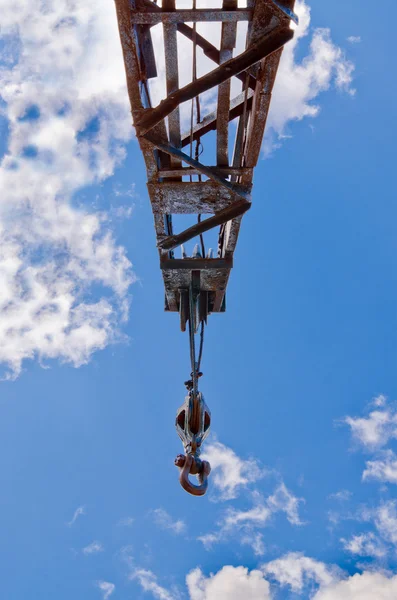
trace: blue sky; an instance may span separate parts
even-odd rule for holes
[[[113,2],[77,3],[2,2],[0,222],[0,357],[2,381],[0,399],[0,550],[2,597],[8,600],[50,599],[270,600],[359,600],[397,598],[397,509],[396,300],[397,296],[394,173],[396,105],[391,26],[356,0],[346,3],[300,3],[301,34],[285,55],[274,97],[262,159],[256,168],[252,209],[244,218],[227,295],[227,313],[210,317],[206,335],[201,388],[212,411],[212,434],[205,447],[213,468],[206,498],[190,498],[179,486],[173,458],[182,450],[172,423],[189,373],[188,339],[179,330],[178,315],[163,313],[163,290],[143,160],[133,135]],[[391,0],[384,1],[383,14],[393,15]]]

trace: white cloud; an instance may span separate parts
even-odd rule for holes
[[[356,574],[344,580],[337,582],[330,586],[324,589],[320,589],[313,598],[313,600],[394,600],[397,596],[397,576],[389,577],[385,574],[381,573],[366,572],[361,574]]]
[[[180,519],[174,520],[172,518],[164,509],[160,508],[153,510],[154,519],[156,524],[163,529],[170,530],[176,534],[180,534],[184,532],[186,528],[186,525],[184,521]]]
[[[331,585],[337,578],[339,574],[339,570],[334,567],[329,567],[323,563],[305,556],[300,553],[289,553],[281,558],[272,561],[262,566],[261,569],[265,575],[270,575],[282,586],[288,585],[294,592],[301,592],[308,581],[315,581],[318,585],[325,586]]]
[[[397,546],[397,501],[388,501],[378,507],[376,510],[374,518],[375,525],[379,533],[383,538],[384,540],[389,542],[396,546]]]
[[[205,577],[200,569],[195,569],[187,575],[186,581],[190,597],[190,600],[242,600],[271,600],[270,584],[265,580],[262,573],[257,570],[250,571],[246,568],[242,566],[235,567],[231,566],[225,566],[213,576]]]
[[[234,527],[251,526],[265,526],[273,514],[280,512],[285,513],[289,522],[294,525],[302,525],[298,512],[299,503],[303,500],[294,496],[287,488],[282,481],[276,488],[273,494],[264,500],[256,493],[257,505],[246,511],[233,508],[227,509],[223,522],[224,529],[230,529]]]
[[[256,503],[253,507],[247,510],[232,508],[225,510],[219,524],[219,530],[198,537],[198,540],[202,542],[206,549],[210,549],[215,543],[222,541],[231,535],[243,530],[242,543],[245,543],[247,536],[247,532],[252,533],[252,529],[265,527],[276,513],[284,513],[288,521],[293,525],[303,525],[298,512],[299,504],[303,500],[294,496],[287,488],[282,481],[276,488],[273,494],[264,499],[258,492],[254,492],[253,496]]]
[[[263,503],[248,510],[240,510],[233,508],[227,510],[224,518],[223,525],[226,530],[229,530],[235,527],[239,528],[247,525],[250,526],[264,526],[269,520],[271,518],[272,512],[270,508]]]
[[[224,565],[218,572],[206,576],[200,568],[191,569],[186,578],[186,582],[189,600],[261,600],[274,600],[279,597],[280,588],[289,588],[294,595],[298,594],[302,597],[315,600],[394,600],[397,596],[397,577],[382,571],[366,571],[349,576],[335,565],[329,565],[299,553],[290,553],[264,564],[258,569],[251,571],[243,566]],[[158,584],[155,574],[149,570],[137,569],[130,575],[130,579],[138,580],[143,589],[159,600],[177,600],[181,595],[177,592],[171,592]]]
[[[253,459],[243,460],[230,448],[219,442],[213,442],[208,444],[203,455],[204,459],[209,461],[211,465],[211,480],[213,484],[220,492],[220,499],[225,500],[234,499],[238,494],[239,490],[251,483],[255,482],[265,475],[265,471],[259,467],[258,462]]]
[[[118,324],[125,318],[127,309],[126,293],[133,276],[123,248],[116,246],[105,213],[95,213],[80,205],[75,195],[78,190],[107,178],[124,156],[123,146],[132,134],[124,70],[114,5],[106,0],[89,0],[83,4],[61,0],[21,2],[7,2],[2,5],[2,36],[14,51],[13,59],[2,65],[0,71],[0,92],[4,102],[3,114],[9,122],[8,148],[0,164],[0,185],[2,192],[0,203],[0,284],[2,291],[0,306],[0,361],[8,370],[8,377],[18,376],[25,359],[59,359],[77,366],[86,363],[94,351],[118,339]],[[93,285],[107,288],[106,293],[92,297]]]
[[[354,35],[347,37],[347,41],[351,43],[352,44],[356,44],[361,42],[361,36],[352,36]]]
[[[374,479],[379,481],[397,484],[397,457],[392,450],[388,450],[383,453],[382,458],[366,462],[366,467],[363,473],[363,480]]]
[[[93,541],[92,543],[82,549],[82,551],[85,555],[89,555],[99,553],[104,551],[104,547],[103,547],[102,543],[101,543],[97,541]]]
[[[97,582],[97,586],[103,593],[103,599],[106,600],[112,595],[115,589],[115,585],[112,583],[104,581],[99,581]]]
[[[159,600],[177,600],[178,595],[170,592],[165,588],[158,584],[156,575],[152,571],[138,568],[133,571],[130,575],[130,580],[137,580],[139,584],[140,584],[144,591],[149,592],[156,598]]]
[[[86,514],[85,511],[85,507],[83,506],[79,506],[75,511],[71,520],[66,524],[70,527],[74,524],[79,517]]]
[[[272,150],[280,145],[280,141],[285,137],[288,122],[300,120],[306,117],[317,117],[320,111],[320,105],[312,103],[320,94],[328,90],[333,85],[338,89],[354,95],[355,91],[351,88],[354,66],[352,62],[347,60],[342,50],[332,42],[330,29],[315,29],[310,44],[310,51],[299,64],[296,60],[296,52],[302,38],[309,34],[310,20],[310,8],[304,1],[298,1],[295,9],[300,18],[300,24],[296,29],[294,39],[285,46],[279,68],[270,109],[264,146],[265,154],[269,154]]]
[[[292,553],[266,564],[261,568],[265,575],[271,575],[280,586],[288,585],[293,591],[317,600],[395,600],[397,589],[397,576],[391,578],[388,574],[381,572],[365,572],[361,574],[357,573],[348,577],[341,569],[334,565],[329,565],[297,553]],[[312,594],[312,586],[313,582],[317,587],[317,591]]]
[[[350,426],[353,438],[368,450],[374,450],[383,446],[391,439],[397,437],[397,413],[390,410],[375,410],[369,413],[368,417],[352,417],[348,416],[343,421]]]
[[[290,553],[261,567],[261,570],[250,571],[242,566],[225,566],[215,574],[205,577],[201,570],[197,568],[190,572],[186,578],[190,600],[250,600],[274,600],[279,597],[277,592],[280,587],[289,587],[293,593],[314,600],[391,600],[396,599],[397,583],[397,576],[391,577],[381,572],[366,572],[348,577],[337,567],[329,565],[297,553]],[[274,585],[271,587],[266,577],[270,576]]]
[[[340,538],[345,550],[359,556],[367,556],[375,558],[381,558],[391,553],[395,554],[397,546],[397,500],[388,500],[373,508],[365,505],[360,506],[355,512],[347,514],[344,518],[349,520],[363,522],[374,527],[373,531],[355,534],[350,539]],[[336,520],[339,522],[342,518]]]
[[[387,552],[383,545],[373,533],[366,533],[352,536],[349,540],[342,538],[341,541],[345,550],[354,555],[365,557],[382,558]]]

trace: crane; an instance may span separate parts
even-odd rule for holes
[[[198,387],[205,326],[210,313],[225,312],[225,295],[243,215],[250,209],[253,173],[259,157],[275,80],[284,45],[294,37],[291,22],[298,23],[293,0],[247,0],[246,6],[240,8],[238,0],[219,0],[219,8],[198,8],[195,0],[181,8],[172,0],[162,0],[161,6],[151,0],[115,0],[118,23],[133,123],[146,166],[148,190],[153,213],[159,259],[165,290],[165,311],[179,313],[181,331],[188,329],[191,365],[190,379],[186,381],[187,395],[176,416],[176,429],[186,452],[175,459],[182,487],[193,496],[202,496],[207,492],[210,464],[200,458],[201,447],[210,430],[211,413]],[[190,81],[181,87],[182,38],[191,45],[192,67]],[[196,26],[205,23],[220,23],[220,42],[217,46],[202,33],[206,28]],[[195,215],[195,223],[177,234],[172,226],[176,215]],[[161,78],[165,79],[165,97],[154,107],[151,99],[153,87]],[[204,233],[218,228],[217,252],[205,249]],[[162,54],[153,40],[154,28],[160,29],[165,63],[160,65]],[[184,245],[195,238],[200,238],[191,255],[187,256]],[[198,77],[198,65],[212,63],[213,68]],[[241,31],[245,38],[244,48],[234,56],[235,47],[241,43]],[[202,151],[205,145],[215,151],[216,159],[210,160],[211,151]],[[186,126],[186,106],[190,106],[190,123]],[[197,475],[198,484],[191,483],[188,475]],[[196,335],[200,332],[198,357],[196,350]],[[174,251],[181,246],[181,257],[177,258]],[[210,111],[208,98],[216,108]]]

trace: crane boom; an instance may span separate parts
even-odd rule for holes
[[[290,21],[298,22],[294,11],[294,0],[248,0],[245,8],[239,8],[237,0],[219,0],[223,4],[217,8],[197,8],[195,0],[189,8],[177,8],[175,0],[162,0],[161,7],[150,0],[115,0],[133,122],[146,165],[148,190],[153,212],[160,266],[164,282],[166,311],[179,312],[181,329],[185,331],[188,320],[192,361],[192,378],[188,386],[189,393],[177,416],[177,429],[185,446],[186,458],[178,458],[183,488],[197,495],[205,493],[210,466],[198,458],[201,442],[208,434],[210,414],[198,387],[200,361],[196,361],[194,350],[194,335],[210,314],[225,311],[225,295],[243,214],[250,208],[253,173],[259,157],[275,80],[283,47],[293,36]],[[182,250],[182,258],[175,258],[174,251],[176,247],[197,237],[214,228],[218,228],[218,248],[215,256],[196,250],[190,258]],[[192,58],[191,80],[181,87],[181,38],[191,44]],[[219,48],[209,39],[197,30],[197,24],[220,22],[220,41]],[[197,223],[176,234],[173,229],[173,215],[196,215]],[[158,80],[165,84],[166,95],[155,107],[152,103],[151,91]],[[241,39],[236,36],[242,23],[244,28],[245,48],[234,57],[234,51]],[[161,28],[163,53],[153,41],[153,27]],[[202,487],[191,485],[187,479],[188,472],[201,476]],[[186,124],[184,103],[191,103],[190,128]],[[197,75],[197,63],[214,66],[201,75]],[[200,102],[203,98],[216,109],[203,111]],[[200,152],[204,144],[207,152]],[[215,155],[211,162],[209,154]]]

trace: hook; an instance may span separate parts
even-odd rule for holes
[[[208,479],[211,469],[210,465],[208,461],[203,461],[191,454],[186,455],[179,454],[175,460],[175,464],[180,470],[179,481],[184,490],[195,496],[204,496],[208,487]],[[189,474],[197,475],[199,485],[192,484],[189,478]]]

